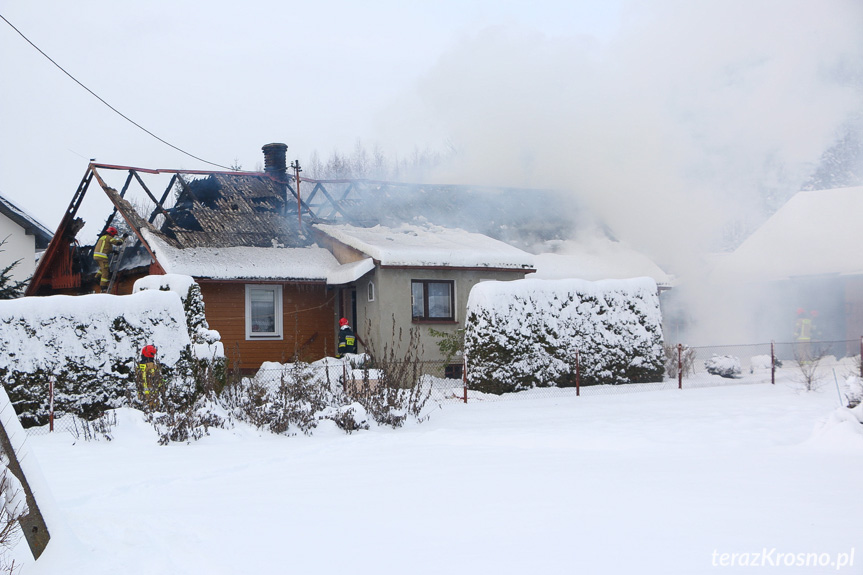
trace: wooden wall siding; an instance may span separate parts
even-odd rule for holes
[[[241,369],[245,371],[256,370],[264,362],[289,362],[297,350],[302,361],[313,361],[332,354],[331,350],[336,335],[334,330],[335,290],[328,290],[324,284],[283,284],[283,325],[284,337],[280,340],[245,340],[245,284],[237,282],[212,282],[200,281],[200,285],[205,304],[205,314],[211,329],[219,331],[226,355],[232,362],[239,359]]]

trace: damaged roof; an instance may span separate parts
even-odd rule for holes
[[[285,185],[264,174],[248,174],[214,173],[193,180],[180,172],[178,179],[181,185],[181,190],[173,207],[166,210],[164,222],[155,231],[171,245],[180,249],[200,247],[218,248],[233,247],[307,247],[313,243],[296,218],[296,205],[286,201]]]

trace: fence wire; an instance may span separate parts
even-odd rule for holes
[[[273,393],[292,385],[314,385],[345,400],[353,394],[383,386],[403,388],[418,385],[430,404],[510,401],[544,398],[589,397],[607,396],[673,389],[692,389],[770,383],[793,384],[803,387],[826,378],[844,380],[851,376],[863,377],[861,362],[861,340],[791,342],[705,346],[668,345],[665,350],[666,371],[664,379],[655,382],[563,387],[536,387],[526,390],[498,395],[469,389],[460,373],[438,362],[389,363],[386,370],[357,367],[344,360],[317,362],[313,364],[287,364],[279,368],[259,370],[255,375],[243,379],[245,385],[254,385],[264,392]],[[83,438],[100,433],[100,421],[89,422],[70,414],[55,414],[54,431],[68,432]],[[49,425],[27,429],[29,434],[49,433]]]

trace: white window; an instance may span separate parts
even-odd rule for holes
[[[282,285],[246,285],[245,311],[246,327],[246,339],[282,339]]]
[[[368,284],[368,301],[372,303],[375,299],[375,288],[374,283],[370,281]]]

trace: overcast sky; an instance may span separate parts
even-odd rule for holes
[[[391,155],[408,153],[414,148],[455,146],[459,158],[436,177],[438,182],[550,186],[586,193],[614,227],[647,252],[668,261],[681,244],[696,248],[713,230],[702,216],[749,208],[745,202],[764,186],[798,186],[851,113],[861,113],[860,81],[863,58],[863,3],[857,0],[656,1],[652,2],[439,0],[432,2],[318,0],[314,2],[152,0],[147,2],[3,0],[0,12],[72,75],[126,115],[167,141],[213,163],[257,168],[263,143],[286,142],[290,159],[306,161],[315,150],[325,159],[335,148],[349,154],[358,139]],[[51,64],[5,23],[0,21],[0,192],[54,230],[85,171],[88,160],[152,168],[210,169],[207,165],[169,148],[116,115]]]

